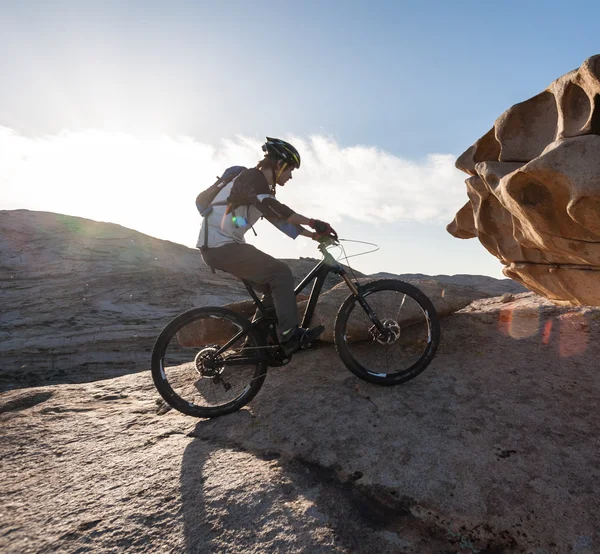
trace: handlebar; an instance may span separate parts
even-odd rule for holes
[[[325,236],[318,239],[319,245],[319,250],[321,250],[321,247],[335,246],[339,244],[339,242],[335,236],[335,238],[331,236]]]
[[[330,246],[335,246],[339,244],[337,240],[330,236],[319,238],[318,250],[321,252],[325,261],[328,265],[338,265],[338,262],[333,257],[327,249]]]
[[[332,265],[339,265],[338,261],[330,254],[327,248],[333,246],[339,246],[343,252],[343,257],[346,261],[351,258],[371,253],[379,250],[379,246],[373,243],[362,241],[344,239],[340,239],[336,236],[330,235],[326,235],[317,239],[319,243],[318,247],[317,247],[327,262]],[[351,255],[346,255],[342,242],[346,242],[369,245],[374,247],[373,249],[365,252],[356,253]]]

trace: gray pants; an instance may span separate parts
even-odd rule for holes
[[[298,316],[296,300],[294,292],[294,279],[290,268],[283,262],[268,255],[249,244],[230,243],[216,248],[202,249],[202,256],[207,265],[213,268],[225,271],[239,278],[249,281],[257,291],[264,293],[262,300],[267,308],[274,308],[278,318],[278,330],[281,335],[288,334],[298,323]]]

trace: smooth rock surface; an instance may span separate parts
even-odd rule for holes
[[[262,390],[247,408],[216,420],[196,420],[163,408],[147,371],[92,383],[54,385],[0,393],[0,497],[0,551],[7,554],[96,552],[405,553],[560,553],[595,554],[600,543],[597,515],[600,511],[600,424],[597,417],[600,392],[596,363],[600,353],[600,309],[558,307],[528,292],[505,304],[498,298],[483,299],[442,320],[442,344],[430,367],[415,380],[398,387],[378,387],[358,380],[345,368],[330,345],[300,354],[286,368],[270,370]]]

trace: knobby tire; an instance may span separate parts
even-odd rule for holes
[[[357,314],[370,325],[365,312],[354,295],[349,295],[340,308],[336,317],[334,338],[337,351],[341,359],[348,369],[358,377],[368,382],[381,385],[396,385],[411,380],[421,373],[430,363],[435,355],[440,339],[440,327],[438,315],[432,303],[427,296],[414,286],[397,279],[385,279],[371,282],[359,288],[367,303],[380,293],[396,293],[401,297],[409,298],[413,306],[413,311],[419,315],[416,306],[422,311],[422,334],[424,346],[422,353],[407,367],[394,367],[394,355],[389,353],[389,365],[384,372],[372,368],[367,355],[360,359],[353,353],[358,346],[367,353],[371,347],[381,357],[380,351],[385,354],[386,346],[380,344],[373,340],[354,343],[349,342],[348,337],[349,331],[348,326],[350,317],[356,317]],[[395,345],[400,349],[401,345]],[[376,314],[381,317],[382,313]]]
[[[244,406],[254,398],[263,384],[267,370],[267,365],[262,361],[256,360],[256,367],[248,384],[239,396],[220,405],[212,406],[201,406],[183,397],[173,388],[163,364],[171,343],[178,340],[177,333],[192,324],[204,321],[210,321],[233,325],[243,331],[252,346],[259,346],[263,345],[263,339],[255,329],[250,329],[251,325],[248,319],[241,315],[226,308],[214,307],[205,307],[190,310],[181,314],[168,323],[158,337],[153,348],[151,363],[151,371],[154,383],[162,398],[173,408],[187,415],[202,418],[212,418],[235,412]],[[188,370],[190,382],[199,382],[207,377],[201,376],[198,370]],[[190,359],[194,359],[194,350],[199,351],[207,345],[190,348]],[[196,368],[189,361],[187,365]],[[235,371],[235,367],[231,367],[230,370]],[[258,349],[257,355],[261,354]],[[249,366],[253,367],[254,363]]]

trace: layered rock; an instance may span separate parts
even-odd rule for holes
[[[0,313],[0,389],[41,383],[90,381],[147,369],[154,341],[164,326],[179,313],[194,307],[230,305],[248,317],[253,309],[249,302],[242,301],[250,297],[239,280],[223,272],[212,273],[203,263],[197,250],[148,236],[122,226],[52,213],[16,210],[0,212],[0,284],[2,292],[2,309]],[[502,292],[517,292],[514,281],[460,276],[454,277],[440,276],[433,288],[422,289],[437,303],[436,294],[444,303],[462,298],[452,309],[458,309],[471,299]],[[331,274],[325,281],[317,317],[325,320],[331,340],[335,315],[348,290],[343,284],[331,298],[325,293],[339,283],[339,277]],[[287,261],[298,283],[318,263],[313,257]],[[451,283],[468,283],[470,289],[455,298]],[[422,283],[432,280],[424,276],[407,276]],[[360,279],[366,277],[354,269],[355,276]],[[438,310],[443,312],[442,304],[438,302]]]
[[[491,296],[471,288],[458,285],[445,284],[429,279],[407,281],[421,290],[432,302],[440,318],[449,315],[469,305],[475,300]],[[316,307],[311,325],[324,324],[325,330],[319,339],[326,342],[334,342],[335,321],[338,310],[350,293],[345,283],[340,283],[322,295]],[[416,313],[417,307],[416,303],[406,303],[397,319],[397,323],[406,327],[423,322],[422,313]],[[351,342],[369,339],[368,327],[364,326],[364,320],[350,318],[347,330],[347,340]],[[364,285],[373,279],[359,279],[359,283]],[[307,301],[299,303],[299,307],[302,312],[306,306]]]
[[[223,272],[212,273],[203,263],[197,250],[178,244],[154,238],[118,225],[53,213],[22,210],[0,211],[0,285],[2,293],[2,308],[0,312],[0,388],[58,381],[90,381],[146,369],[154,342],[161,329],[177,314],[194,307],[226,304],[248,298],[248,293],[239,280]],[[314,260],[287,260],[298,282],[315,264]],[[325,284],[328,289],[338,282],[332,276]]]
[[[440,317],[449,315],[471,304],[475,300],[492,296],[474,288],[451,284],[444,284],[432,279],[424,279],[406,281],[418,288],[429,297]],[[347,297],[351,294],[346,284],[342,282],[320,295],[310,323],[311,327],[321,324],[326,328],[319,338],[320,341],[333,343],[336,317],[339,310]],[[203,320],[194,324],[187,325],[177,335],[180,346],[197,347],[213,343],[221,344],[231,338],[234,330],[228,322],[217,320]],[[347,342],[356,342],[369,339],[370,335],[364,320],[351,318],[347,330]],[[396,321],[405,328],[422,322],[422,314],[417,312],[417,304],[407,302]],[[250,301],[241,301],[224,306],[251,319],[254,312],[254,303]],[[298,295],[298,317],[301,322],[309,301],[307,295]],[[363,285],[374,280],[371,278],[361,278],[357,281]]]
[[[447,230],[457,238],[478,238],[485,248],[505,265],[504,274],[558,304],[575,305],[600,305],[600,54],[587,59],[581,67],[557,79],[543,92],[524,102],[514,105],[496,120],[494,127],[458,158],[456,166],[470,176],[466,181],[469,200],[458,212]]]

